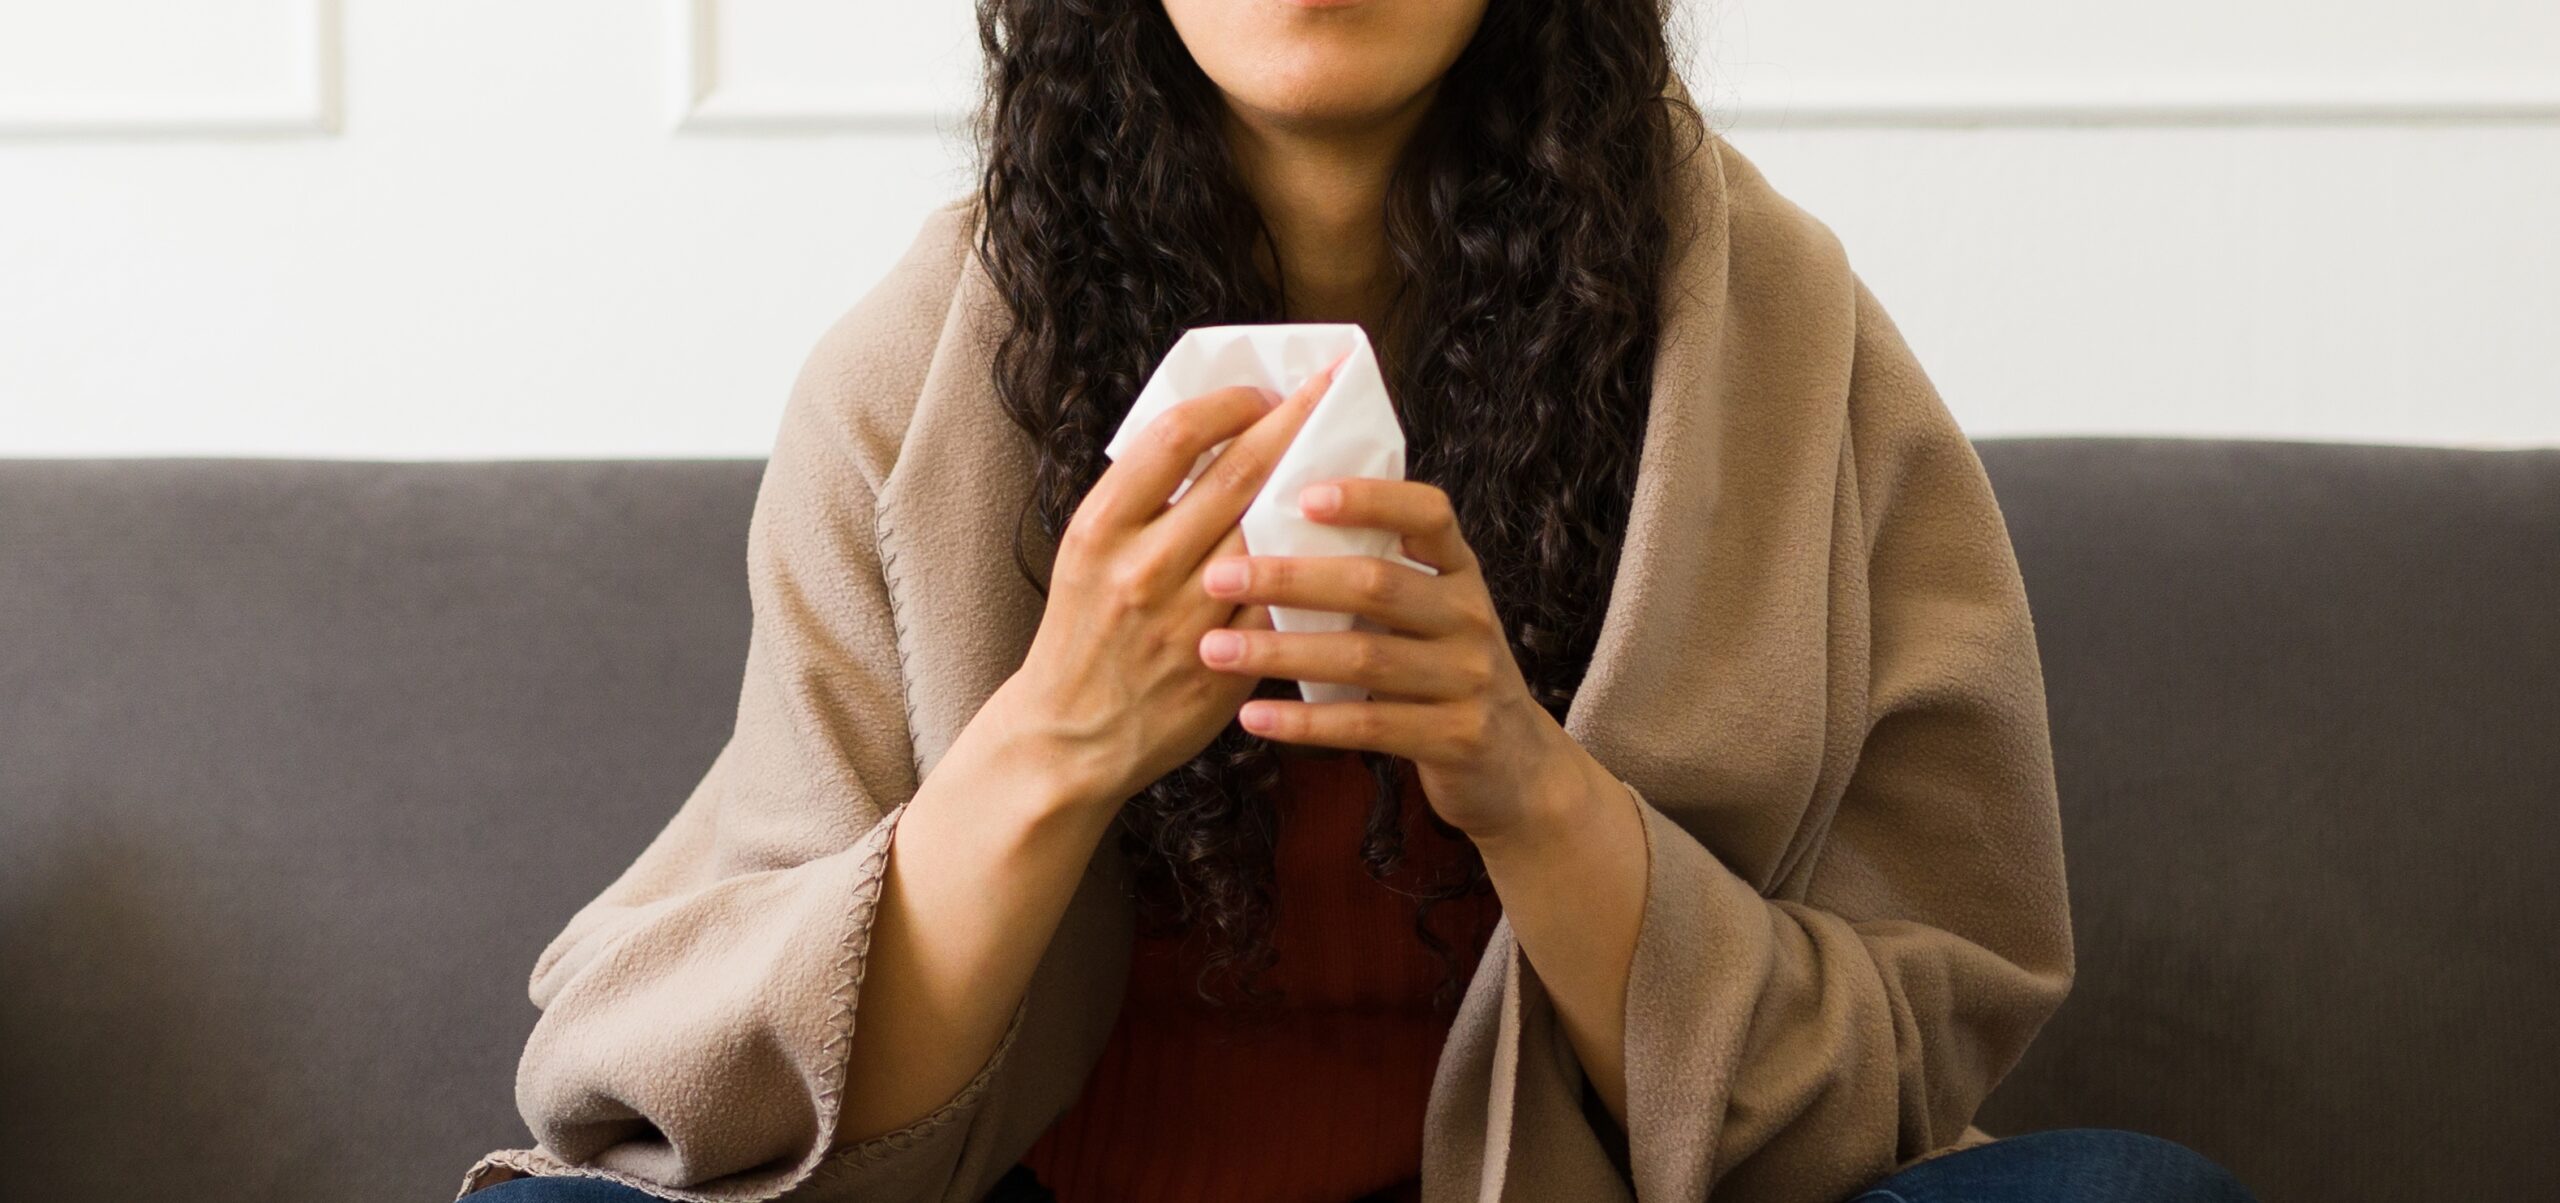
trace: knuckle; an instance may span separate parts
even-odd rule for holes
[[[1231,385],[1212,390],[1193,400],[1204,407],[1233,406],[1245,406],[1259,411],[1262,398],[1256,389],[1245,385]]]
[[[1204,487],[1221,493],[1246,491],[1255,483],[1260,475],[1261,465],[1255,457],[1241,450],[1239,444],[1218,455],[1203,472],[1197,487]]]
[[[1372,559],[1359,566],[1354,585],[1361,597],[1373,603],[1387,603],[1396,600],[1400,592],[1400,583],[1395,566],[1383,560]]]
[[[1200,420],[1185,407],[1177,407],[1158,416],[1146,429],[1146,438],[1151,445],[1168,454],[1179,454],[1196,446],[1205,436]]]
[[[1113,560],[1102,573],[1105,597],[1111,604],[1127,609],[1144,608],[1153,594],[1153,579],[1147,563],[1141,556],[1123,556]]]
[[[1481,706],[1467,705],[1457,707],[1451,718],[1448,738],[1453,747],[1463,755],[1472,758],[1483,754],[1490,742],[1490,723],[1486,713]]]
[[[1367,681],[1376,679],[1385,667],[1386,654],[1377,638],[1364,636],[1352,639],[1347,643],[1344,659],[1346,668],[1356,680]]]
[[[1089,505],[1079,507],[1070,517],[1060,532],[1059,547],[1061,552],[1081,555],[1092,553],[1101,541],[1102,535],[1098,507]]]

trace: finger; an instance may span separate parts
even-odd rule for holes
[[[1437,703],[1371,701],[1311,703],[1303,701],[1256,698],[1239,709],[1239,721],[1249,732],[1277,741],[1311,746],[1380,751],[1416,760],[1432,760],[1440,742],[1435,736]]]
[[[1203,663],[1216,670],[1240,675],[1360,685],[1377,694],[1420,700],[1447,700],[1481,693],[1493,675],[1477,645],[1453,640],[1433,641],[1369,631],[1307,632],[1249,631],[1222,627],[1203,634],[1199,650]]]
[[[1159,550],[1168,557],[1199,556],[1213,532],[1234,526],[1260,489],[1316,404],[1330,386],[1335,368],[1331,366],[1308,377],[1274,408],[1222,449],[1167,513],[1157,519],[1147,537],[1164,542]]]
[[[1445,572],[1472,570],[1477,562],[1458,525],[1447,493],[1426,482],[1369,478],[1344,478],[1313,484],[1302,490],[1298,502],[1305,517],[1325,524],[1387,530],[1402,536],[1405,555]]]
[[[1230,526],[1219,539],[1206,557],[1190,565],[1185,584],[1192,592],[1191,597],[1207,597],[1210,626],[1236,626],[1241,615],[1248,611],[1261,611],[1267,624],[1267,607],[1220,598],[1205,588],[1203,576],[1209,565],[1223,558],[1245,554],[1241,528]]]
[[[1247,556],[1214,557],[1200,574],[1203,589],[1224,600],[1361,615],[1391,629],[1427,635],[1449,634],[1472,628],[1481,590],[1462,590],[1448,577],[1439,577],[1374,556]]]
[[[1168,408],[1142,428],[1129,450],[1105,470],[1079,506],[1079,517],[1092,510],[1089,520],[1105,528],[1137,527],[1157,517],[1198,456],[1220,443],[1235,437],[1271,411],[1278,398],[1265,390],[1237,386],[1208,392]]]

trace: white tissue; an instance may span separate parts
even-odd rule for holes
[[[1405,478],[1405,441],[1367,334],[1357,323],[1208,325],[1186,331],[1154,370],[1104,452],[1116,461],[1146,424],[1172,406],[1219,388],[1240,385],[1269,388],[1285,396],[1336,359],[1350,353],[1239,521],[1247,551],[1255,555],[1373,555],[1436,575],[1436,569],[1400,554],[1400,537],[1391,531],[1326,525],[1303,517],[1296,498],[1305,486],[1342,477]],[[1344,613],[1272,607],[1273,627],[1286,632],[1331,632],[1379,627]],[[1363,700],[1368,691],[1352,684],[1300,681],[1300,694],[1310,702]],[[1222,442],[1197,457],[1172,497],[1177,498],[1226,444]]]

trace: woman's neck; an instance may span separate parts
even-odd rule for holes
[[[1240,175],[1277,244],[1278,268],[1286,285],[1290,321],[1358,321],[1378,336],[1395,283],[1385,229],[1387,190],[1398,159],[1430,103],[1428,90],[1395,113],[1354,123],[1280,122],[1227,105],[1224,126]],[[1263,257],[1266,272],[1275,266]]]

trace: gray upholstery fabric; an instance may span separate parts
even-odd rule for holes
[[[726,734],[744,650],[743,541],[758,462],[416,464],[152,460],[0,462],[0,1200],[443,1200],[476,1153],[521,1139],[510,1096],[512,1062],[533,1016],[523,978],[547,936],[635,854],[692,786]],[[2023,561],[2048,674],[2081,960],[2078,989],[1983,1119],[1994,1132],[2086,1123],[2136,1127],[2190,1143],[2233,1167],[2270,1199],[2528,1198],[2545,1188],[2560,1031],[2547,1017],[2560,983],[2560,804],[2560,455],[2193,440],[1995,440],[1982,445]]]
[[[2186,1142],[2230,1165],[2270,1200],[2540,1199],[2553,1195],[2550,1144],[2559,1133],[2560,859],[2560,453],[2159,440],[1984,443],[1983,452],[2021,558],[2047,678],[2079,963],[2076,988],[1982,1121],[1995,1132],[2068,1123],[2134,1127]]]
[[[708,764],[731,721],[748,626],[742,541],[760,463],[498,465],[139,461],[0,464],[0,968],[0,1199],[30,1203],[345,1203],[448,1199],[475,1156],[523,1138],[512,1104],[512,1064],[535,1014],[524,988],[535,955],[563,920],[637,853]]]

